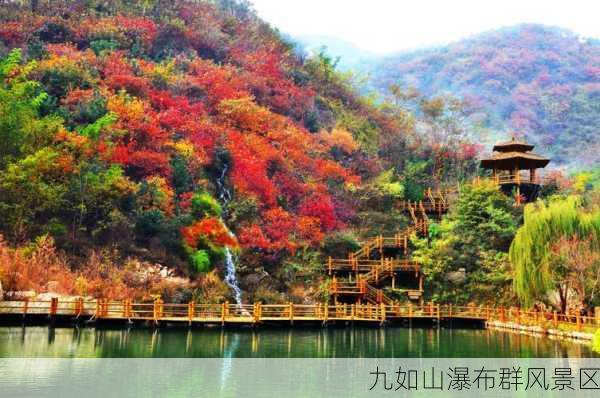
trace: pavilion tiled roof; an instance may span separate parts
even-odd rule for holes
[[[493,151],[502,152],[511,152],[515,151],[520,152],[526,152],[530,151],[534,149],[534,145],[532,145],[524,141],[518,140],[514,138],[510,141],[498,143],[493,147]]]
[[[496,152],[489,158],[481,160],[481,167],[488,169],[509,170],[513,170],[516,166],[520,169],[532,169],[545,167],[550,161],[550,159],[544,157],[530,152],[512,151],[508,152]]]

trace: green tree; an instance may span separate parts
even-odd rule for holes
[[[569,261],[573,258],[560,243],[561,239],[589,242],[588,252],[600,252],[600,211],[586,211],[583,206],[581,196],[570,196],[565,198],[553,198],[548,203],[542,202],[527,205],[525,209],[523,226],[518,230],[510,248],[510,260],[514,268],[514,289],[523,304],[527,306],[532,304],[537,300],[543,300],[548,293],[556,289],[559,293],[562,311],[567,310],[567,301],[569,290],[574,288],[573,269],[583,260]],[[589,272],[593,265],[577,273]]]
[[[0,143],[0,168],[5,167],[9,162],[33,153],[37,150],[51,143],[52,136],[63,126],[60,118],[54,116],[40,117],[38,110],[47,97],[40,87],[39,83],[30,80],[26,77],[35,66],[33,62],[25,65],[21,64],[21,50],[15,49],[6,57],[0,60]]]
[[[10,237],[21,240],[33,233],[41,233],[40,228],[60,211],[66,205],[65,200],[67,190],[65,172],[57,163],[58,154],[54,149],[46,148],[9,165],[0,176],[0,227]]]
[[[474,183],[465,185],[461,188],[459,197],[451,212],[437,225],[431,226],[431,239],[413,239],[416,247],[413,257],[423,264],[426,279],[432,298],[439,301],[464,302],[471,300],[485,301],[498,303],[510,297],[510,269],[507,257],[507,252],[519,222],[519,213],[512,205],[511,200],[501,193],[495,185],[486,183]]]

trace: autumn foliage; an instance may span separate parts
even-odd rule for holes
[[[335,66],[322,55],[310,60],[255,15],[243,1],[103,2],[99,1],[41,1],[0,4],[0,181],[0,231],[12,246],[24,246],[40,237],[52,237],[56,249],[67,257],[53,273],[64,275],[64,290],[74,292],[78,283],[93,294],[125,295],[135,273],[98,261],[101,250],[115,251],[121,260],[134,257],[144,264],[160,261],[186,276],[208,270],[222,262],[226,247],[260,267],[263,260],[274,267],[300,252],[317,250],[327,235],[357,225],[357,193],[362,185],[386,170],[395,169],[396,185],[404,166],[404,155],[413,159],[429,154],[416,142],[407,147],[403,135],[409,127],[398,113],[388,112],[358,95],[352,84],[335,71]],[[36,280],[36,269],[22,281],[14,280],[16,288],[28,289],[26,280],[32,279],[32,288],[40,288],[46,281]]]

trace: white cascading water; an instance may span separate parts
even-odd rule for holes
[[[225,277],[225,281],[232,290],[234,294],[234,298],[237,305],[242,305],[242,293],[237,279],[236,270],[235,259],[229,247],[225,247],[225,262],[226,268]],[[231,194],[225,185],[225,179],[228,169],[228,165],[225,163],[221,174],[217,181],[219,193],[219,198],[222,204],[224,211],[226,211],[228,205],[231,200]]]
[[[229,247],[225,247],[225,262],[226,266],[225,281],[233,291],[235,300],[237,305],[242,305],[242,293],[237,280],[235,263],[233,255]]]

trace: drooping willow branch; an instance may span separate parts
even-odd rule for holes
[[[516,293],[524,305],[529,306],[537,299],[556,288],[559,276],[556,269],[552,267],[553,246],[562,239],[570,239],[589,240],[589,248],[593,251],[600,251],[600,212],[586,212],[582,205],[580,197],[572,196],[563,199],[554,200],[547,204],[543,202],[526,205],[524,217],[524,225],[518,230],[510,248],[509,257],[514,269],[514,276],[513,285]]]

